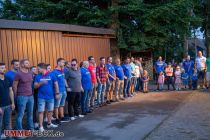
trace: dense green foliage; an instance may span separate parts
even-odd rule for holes
[[[12,19],[32,21],[52,22],[59,23],[74,24],[99,27],[111,27],[115,29],[117,33],[118,47],[130,50],[140,50],[148,48],[154,48],[154,50],[159,50],[158,52],[162,53],[166,51],[170,53],[178,52],[180,54],[183,52],[184,38],[191,36],[191,30],[194,28],[201,27],[204,22],[204,18],[202,11],[203,1],[199,0],[99,0],[29,0],[5,0],[1,2],[0,17],[6,19]]]

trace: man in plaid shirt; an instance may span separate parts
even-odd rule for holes
[[[98,91],[97,98],[97,102],[100,107],[104,105],[105,105],[104,98],[104,94],[106,87],[106,82],[108,78],[108,70],[105,64],[106,64],[105,59],[105,57],[101,57],[100,59],[100,63],[97,67],[96,69],[96,73],[98,84]]]

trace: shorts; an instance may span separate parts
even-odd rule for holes
[[[46,107],[48,111],[53,111],[54,109],[54,99],[50,99],[48,100],[40,98],[38,98],[38,106],[37,104],[38,108],[38,112],[44,112],[45,110]]]
[[[207,82],[210,82],[210,72],[206,72],[206,78]]]
[[[115,82],[113,81],[108,80],[106,84],[106,92],[109,92],[111,89],[113,91],[115,87]]]
[[[60,93],[62,92],[59,93],[60,98],[59,99],[55,99],[55,103],[54,108],[62,107],[65,106],[66,96],[67,98],[67,93],[65,92]]]
[[[205,71],[203,70],[199,71],[198,72],[198,79],[200,80],[204,80],[205,76]]]

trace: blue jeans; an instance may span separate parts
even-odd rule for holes
[[[89,96],[92,91],[93,90],[84,90],[83,94],[82,92],[82,97],[81,104],[82,112],[85,113],[89,111],[89,100],[90,96]]]
[[[0,114],[0,137],[1,135],[2,129],[5,130],[11,130],[10,123],[11,123],[10,120],[12,109],[11,110],[11,105],[3,107],[1,107],[2,111],[2,114]]]
[[[124,97],[130,96],[131,95],[130,90],[131,83],[131,79],[125,79],[124,82],[124,90],[123,94],[124,92]]]
[[[104,102],[104,94],[106,87],[106,83],[102,84],[103,83],[98,83],[98,87],[97,100],[98,105],[101,104],[105,103]]]
[[[24,115],[25,109],[27,109],[27,120],[28,130],[32,130],[34,129],[33,120],[33,114],[34,100],[33,95],[29,96],[17,96],[17,104],[18,110],[16,118],[16,129],[19,130],[23,130],[22,123],[22,122]]]

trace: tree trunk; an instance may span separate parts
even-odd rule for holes
[[[205,12],[205,18],[204,25],[205,31],[204,32],[205,42],[207,53],[207,57],[210,51],[210,38],[209,27],[208,23],[209,25],[208,21],[209,23],[209,16],[208,18],[209,9],[208,4],[209,6],[208,0],[204,6]]]
[[[184,56],[187,56],[188,54],[188,40],[185,34],[184,39]]]
[[[110,42],[111,40],[110,45],[111,43],[110,48],[110,52],[111,56],[115,59],[116,58],[120,58],[120,51],[118,47],[117,46],[117,39],[111,39]],[[111,29],[115,30],[116,34],[119,27],[118,20],[118,16],[119,18],[118,12],[115,11],[111,16],[112,18],[112,22],[110,26]],[[118,5],[118,0],[111,0],[111,6],[113,7],[117,7]],[[117,34],[116,35],[117,37]]]

